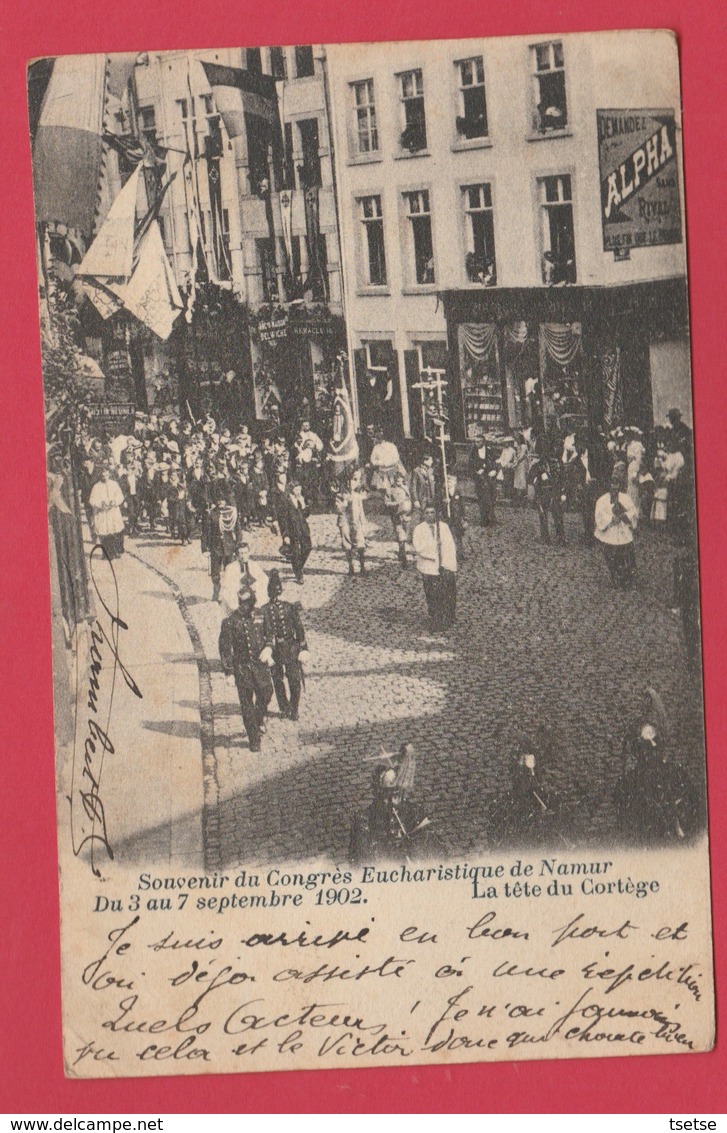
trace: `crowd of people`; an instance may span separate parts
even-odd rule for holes
[[[431,632],[445,633],[456,620],[458,568],[471,552],[470,521],[458,474],[458,453],[450,443],[422,443],[415,467],[407,469],[396,442],[377,433],[362,437],[359,460],[346,465],[331,460],[322,439],[304,419],[290,438],[277,429],[256,437],[244,423],[233,431],[208,416],[201,422],[137,413],[133,433],[107,437],[79,431],[73,448],[76,479],[92,533],[112,560],[123,554],[125,534],[151,533],[185,545],[198,538],[201,551],[208,556],[212,600],[220,603],[225,620],[219,649],[227,672],[237,683],[243,717],[253,751],[259,750],[267,707],[275,691],[281,712],[296,719],[302,679],[298,653],[304,651],[305,635],[298,615],[280,613],[281,582],[251,560],[250,533],[267,530],[280,538],[279,556],[302,586],[312,542],[309,517],[314,508],[334,513],[350,577],[365,576],[371,498],[388,515],[402,571],[413,565],[420,576]],[[699,664],[698,578],[693,522],[692,436],[677,410],[670,411],[669,425],[646,437],[636,427],[622,427],[609,433],[529,428],[509,437],[480,436],[471,446],[466,465],[481,526],[491,528],[503,519],[502,504],[533,507],[542,544],[566,545],[565,511],[581,513],[584,542],[602,548],[609,579],[616,589],[631,589],[637,577],[635,534],[641,524],[670,529],[675,543],[673,610],[682,615],[688,663]]]
[[[138,415],[133,435],[121,434],[110,439],[85,434],[76,438],[77,477],[91,530],[113,559],[123,553],[123,534],[136,535],[143,531],[165,534],[184,545],[199,537],[203,552],[209,553],[214,599],[218,600],[222,570],[233,561],[243,533],[259,527],[278,531],[283,541],[283,552],[292,564],[296,580],[300,582],[311,547],[307,518],[311,507],[319,504],[323,443],[304,420],[291,446],[280,436],[267,435],[255,444],[245,424],[233,435],[229,429],[219,429],[211,416],[198,426],[172,418]]]
[[[395,442],[377,433],[362,437],[360,460],[345,467],[330,461],[323,440],[304,419],[290,440],[279,430],[255,438],[244,423],[233,432],[209,416],[202,422],[138,414],[133,434],[106,438],[81,434],[76,440],[77,478],[92,531],[112,559],[123,553],[124,536],[152,530],[184,545],[199,537],[202,552],[208,553],[213,599],[219,601],[224,570],[234,561],[245,533],[264,528],[281,536],[280,556],[290,564],[295,581],[301,585],[312,546],[309,518],[312,509],[333,510],[350,576],[366,574],[368,498],[376,496],[389,516],[402,570],[414,564],[421,577],[432,631],[446,631],[456,619],[456,573],[468,554],[470,522],[458,474],[458,455],[452,444],[422,443],[415,467],[407,468]],[[610,433],[562,428],[552,421],[548,429],[528,428],[508,437],[483,435],[471,445],[466,467],[482,527],[498,523],[499,502],[534,508],[542,544],[566,545],[565,511],[580,512],[584,543],[601,547],[611,584],[618,589],[632,588],[638,575],[634,533],[643,525],[670,531],[676,548],[672,609],[682,612],[689,661],[698,657],[698,584],[695,549],[692,433],[675,408],[664,425],[647,437],[635,426],[621,426]]]

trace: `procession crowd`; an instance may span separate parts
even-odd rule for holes
[[[280,553],[300,585],[312,546],[308,517],[312,509],[334,510],[349,574],[366,573],[367,497],[378,497],[389,515],[402,569],[413,559],[420,574],[433,631],[447,630],[456,618],[456,572],[467,556],[469,522],[452,444],[422,443],[417,464],[410,472],[393,441],[371,432],[362,436],[359,461],[343,464],[332,462],[322,439],[304,419],[290,444],[281,432],[268,432],[256,442],[247,426],[221,429],[209,414],[202,424],[138,414],[134,434],[104,439],[88,435],[76,438],[77,477],[91,528],[112,558],[122,553],[124,534],[137,535],[142,529],[162,533],[184,545],[197,536],[209,562],[214,601],[219,599],[223,571],[234,559],[245,532],[265,527],[281,536]],[[496,524],[498,499],[514,506],[531,504],[537,511],[540,539],[545,544],[566,545],[564,512],[581,512],[584,543],[601,546],[613,587],[631,589],[636,579],[635,534],[641,525],[670,531],[675,548],[673,609],[682,611],[689,661],[694,662],[698,649],[692,434],[676,409],[670,411],[668,424],[647,437],[635,426],[623,426],[608,434],[529,428],[509,437],[482,436],[470,449],[465,476],[472,483],[482,527]]]
[[[421,578],[431,631],[444,632],[456,621],[457,569],[475,552],[466,500],[473,494],[483,529],[504,521],[509,507],[530,506],[539,516],[534,531],[544,544],[566,545],[565,511],[581,513],[583,543],[602,548],[609,580],[615,589],[631,589],[636,581],[635,533],[645,524],[670,533],[675,550],[673,611],[681,615],[688,663],[696,666],[699,656],[698,578],[693,523],[692,434],[674,409],[667,425],[646,438],[636,427],[622,427],[607,435],[528,428],[511,437],[481,437],[470,449],[462,484],[453,445],[424,443],[410,472],[395,442],[372,432],[361,437],[359,459],[347,465],[333,462],[326,444],[304,419],[291,442],[277,429],[255,439],[246,424],[232,430],[208,417],[198,424],[171,416],[137,415],[133,434],[110,437],[79,433],[74,446],[76,480],[92,532],[111,559],[123,554],[124,536],[148,533],[185,545],[198,538],[201,552],[208,555],[212,600],[220,604],[223,616],[218,648],[222,667],[237,690],[251,751],[259,751],[273,694],[282,715],[296,721],[308,652],[299,603],[283,602],[282,565],[289,564],[293,580],[302,586],[312,545],[309,517],[312,510],[333,511],[350,576],[367,576],[368,507],[388,513],[402,571],[413,565]],[[517,756],[511,790],[489,818],[502,843],[523,826],[552,822],[556,810],[539,778],[535,743]],[[651,759],[654,769],[645,798],[658,798],[671,828],[672,785],[662,783],[668,766],[661,757],[661,734],[648,716],[629,739],[628,772]],[[401,819],[410,793],[389,766],[375,774],[372,822],[397,841],[409,827],[419,829],[421,816],[409,823]],[[264,571],[251,557],[251,535],[269,531],[280,537],[281,570]],[[634,790],[625,791],[623,808],[633,810]]]

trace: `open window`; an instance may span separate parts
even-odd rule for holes
[[[387,279],[382,200],[381,195],[372,195],[358,199],[359,220],[362,226],[362,249],[363,283],[368,286],[386,286]]]
[[[456,119],[457,136],[463,140],[482,139],[488,137],[488,125],[485,90],[483,56],[478,56],[459,61],[455,64],[459,89],[459,113]]]
[[[423,75],[421,68],[399,74],[402,131],[400,137],[400,147],[403,152],[416,153],[427,149],[427,141]]]
[[[493,212],[491,187],[489,183],[464,186],[462,191],[465,219],[466,239],[465,270],[468,282],[481,284],[485,286],[494,286],[497,281]]]
[[[564,129],[568,124],[568,115],[566,95],[566,83],[563,48],[562,42],[555,41],[531,46],[531,65],[533,88],[533,130],[539,133],[545,133]]]
[[[538,182],[541,220],[542,275],[544,283],[551,286],[576,283],[576,264],[571,179],[570,175],[541,177]]]
[[[409,250],[408,274],[411,278],[413,267],[413,281],[418,285],[435,284],[435,271],[430,203],[430,195],[428,190],[417,190],[403,194],[409,230],[408,236]]]

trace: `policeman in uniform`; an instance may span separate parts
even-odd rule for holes
[[[270,573],[268,585],[269,603],[262,608],[265,638],[272,642],[273,665],[271,675],[278,705],[282,715],[297,721],[302,682],[301,657],[307,657],[307,648],[304,629],[297,605],[281,600],[282,584],[278,570],[273,569]],[[287,678],[289,694],[284,683]]]
[[[272,640],[267,636],[262,612],[255,609],[255,595],[248,586],[242,586],[238,595],[239,606],[222,623],[219,641],[219,650],[222,666],[229,679],[234,679],[238,692],[243,720],[249,740],[251,752],[259,752],[261,748],[261,734],[265,729],[264,719],[274,691],[269,669],[273,664]]]

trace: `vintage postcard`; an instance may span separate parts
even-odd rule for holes
[[[64,1061],[71,1078],[704,1052],[714,1044],[714,1014],[678,44],[667,30],[388,44],[288,46],[39,58],[28,69],[47,447],[61,912]]]

